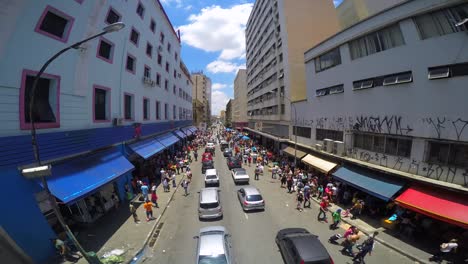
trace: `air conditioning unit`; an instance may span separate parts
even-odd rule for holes
[[[113,118],[113,125],[115,126],[119,126],[123,125],[124,121],[124,119],[122,118]]]
[[[319,151],[321,151],[323,148],[322,144],[315,144],[315,149]]]
[[[324,139],[323,144],[323,150],[327,152],[331,153],[333,148],[333,140],[329,139]]]
[[[344,142],[340,141],[334,141],[333,148],[333,154],[335,154],[341,156],[345,156],[345,151]]]

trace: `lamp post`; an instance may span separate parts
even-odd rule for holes
[[[34,111],[34,105],[35,93],[39,79],[50,63],[51,63],[62,54],[71,49],[78,49],[80,45],[91,40],[109,33],[118,31],[124,28],[125,24],[121,22],[117,22],[103,28],[103,31],[99,33],[71,45],[61,50],[54,55],[44,64],[36,75],[34,79],[30,94],[29,113],[29,117],[31,125],[31,137],[35,161],[37,167],[23,169],[21,173],[25,176],[34,177],[40,177],[44,189],[46,193],[59,222],[66,232],[69,238],[70,238],[86,260],[90,263],[101,263],[94,252],[86,252],[79,243],[64,220],[58,207],[55,199],[52,195],[49,189],[45,176],[51,176],[51,166],[49,165],[43,166],[41,162],[38,144],[37,143],[35,122],[33,113]]]
[[[294,120],[293,129],[295,137],[294,160],[294,165],[296,168],[297,164],[297,126],[296,122],[297,118],[297,114],[296,107],[290,99],[283,94],[285,93],[281,93],[281,97],[289,101],[290,105],[293,107],[294,111]]]

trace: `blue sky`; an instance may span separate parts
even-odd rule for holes
[[[239,68],[245,68],[245,45],[244,30],[248,17],[253,6],[254,0],[160,0],[164,7],[175,29],[180,29],[182,44],[182,58],[190,71],[203,71],[212,81],[212,114],[219,115],[219,111],[224,108],[229,98],[233,98],[233,82]],[[329,0],[334,2],[335,6],[344,0]]]

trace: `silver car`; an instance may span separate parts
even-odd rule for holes
[[[232,264],[231,246],[230,235],[224,227],[220,226],[211,226],[209,227],[205,227],[200,229],[199,235],[193,238],[198,239],[197,247],[196,264]]]
[[[223,212],[220,200],[219,193],[219,188],[204,188],[200,191],[199,202],[199,207],[198,211],[200,219],[211,219],[220,218],[223,216]]]
[[[265,201],[264,201],[262,196],[257,188],[251,186],[247,186],[238,190],[237,194],[242,207],[244,208],[242,209],[246,211],[253,210],[264,210],[265,208]]]

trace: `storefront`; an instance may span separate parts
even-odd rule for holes
[[[185,145],[187,140],[187,135],[180,130],[174,130],[173,133],[179,138],[182,145]]]

